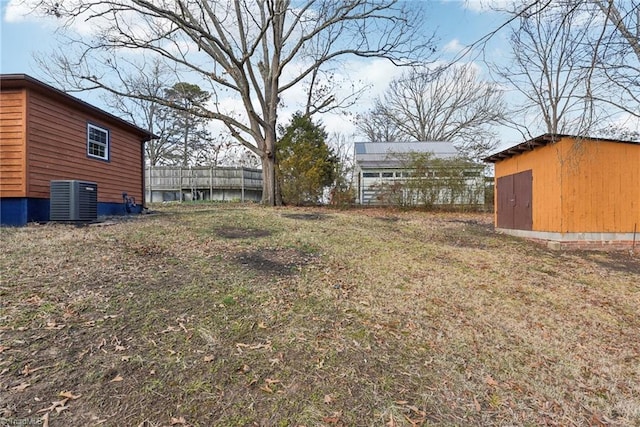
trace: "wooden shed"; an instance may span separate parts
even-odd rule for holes
[[[563,246],[616,246],[632,244],[640,233],[640,143],[636,142],[552,134],[545,134],[483,159],[495,164],[495,225],[497,230],[513,235],[558,242]]]
[[[24,74],[0,75],[0,224],[5,225],[23,225],[31,221],[48,221],[49,215],[50,181],[55,180],[77,180],[95,182],[98,188],[97,207],[98,215],[113,215],[125,213],[123,193],[136,201],[136,209],[140,210],[144,202],[144,142],[153,137],[148,132],[104,111]]]

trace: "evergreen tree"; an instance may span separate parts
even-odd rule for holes
[[[321,124],[314,123],[311,118],[301,113],[295,113],[287,127],[279,126],[279,132],[281,136],[276,145],[277,177],[283,203],[296,205],[315,204],[321,202],[324,190],[333,183],[337,159],[326,142],[327,134]]]

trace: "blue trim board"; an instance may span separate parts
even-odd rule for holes
[[[0,225],[17,226],[23,226],[30,222],[39,222],[48,221],[49,217],[49,199],[27,198],[2,198],[0,201]]]
[[[49,221],[50,207],[49,199],[31,198],[0,198],[0,225],[5,226],[24,226],[30,222],[45,222]],[[98,216],[110,216],[125,215],[128,213],[124,203],[116,203],[98,202],[97,207]],[[134,214],[138,214],[142,212],[142,205],[130,207],[130,213]]]
[[[110,216],[127,215],[128,213],[126,207],[124,203],[112,203],[98,202],[97,211],[98,216]],[[130,213],[134,214],[138,214],[142,212],[142,205],[138,205],[130,207]]]

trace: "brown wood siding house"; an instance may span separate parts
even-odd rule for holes
[[[484,160],[495,164],[495,225],[497,230],[513,235],[558,242],[567,246],[625,246],[638,239],[640,231],[640,142],[635,142],[551,134],[545,134],[488,157]]]
[[[123,193],[135,199],[137,211],[144,205],[144,142],[153,137],[148,132],[93,106],[26,75],[0,75],[0,222],[4,225],[22,225],[30,221],[47,221],[49,212],[50,182],[54,180],[75,180],[95,182],[98,187],[98,215],[114,215],[124,213]]]

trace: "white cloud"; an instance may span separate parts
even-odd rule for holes
[[[462,53],[460,52],[467,48],[456,38],[454,38],[444,45],[442,49],[444,52],[456,54],[460,53]]]
[[[39,22],[51,24],[55,22],[54,18],[43,13],[42,10],[37,7],[37,3],[33,0],[9,0],[6,6],[3,21],[9,23],[35,22]]]
[[[512,7],[514,2],[513,0],[463,0],[462,4],[465,9],[471,10],[477,12],[484,12],[496,10],[503,10],[509,7]]]

